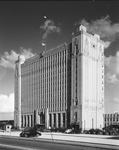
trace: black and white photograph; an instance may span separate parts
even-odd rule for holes
[[[0,1],[0,150],[119,150],[119,1],[113,0],[63,0],[59,1],[41,0],[18,1],[12,0],[8,1]]]

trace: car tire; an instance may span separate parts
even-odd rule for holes
[[[26,134],[23,136],[28,137],[28,135]]]
[[[36,137],[40,136],[38,135],[40,134],[36,134]]]

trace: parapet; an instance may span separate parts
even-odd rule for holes
[[[100,40],[100,36],[98,34],[94,34],[94,37],[98,39],[99,40]]]
[[[79,30],[82,31],[86,32],[87,31],[85,26],[81,25],[80,24]]]
[[[20,64],[23,64],[25,61],[25,57],[23,55],[19,55],[18,58],[18,62],[19,60]]]

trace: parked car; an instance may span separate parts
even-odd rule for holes
[[[103,129],[107,135],[119,135],[119,125],[110,125],[104,128]]]
[[[66,133],[68,134],[72,132],[72,129],[66,129],[65,132]]]
[[[84,129],[83,134],[89,134],[89,130],[85,130]]]
[[[106,134],[104,130],[98,129],[91,129],[89,130],[84,130],[83,133],[86,134],[91,134],[104,135]]]
[[[89,131],[88,129],[88,134],[96,134],[96,130],[94,129],[90,129]]]
[[[31,137],[32,135],[32,137],[36,136],[40,136],[42,134],[38,131],[37,130],[37,129],[33,127],[27,127],[20,133],[20,137]]]
[[[95,134],[101,135],[105,135],[107,133],[103,130],[99,129],[95,129]]]
[[[81,133],[81,130],[79,129],[69,129],[65,130],[65,133],[70,134],[76,134]]]

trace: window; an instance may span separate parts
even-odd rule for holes
[[[75,120],[77,123],[77,112],[75,112]]]

